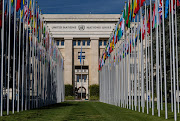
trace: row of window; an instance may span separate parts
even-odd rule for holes
[[[87,46],[85,45],[90,46],[90,42],[92,41],[89,40],[73,40],[73,46],[81,46],[82,43],[82,46]],[[64,46],[64,40],[57,40],[56,43],[57,41],[57,46]],[[107,40],[99,40],[99,46],[102,46],[102,42],[103,43],[105,43],[103,45],[106,46],[107,44]],[[87,44],[86,45],[86,43],[87,43]]]
[[[86,42],[88,47],[89,45],[90,47],[90,40],[73,40],[73,46],[81,46],[82,43],[82,46],[86,46]]]
[[[84,79],[84,82],[86,82],[87,76],[88,75],[82,75],[82,82]],[[77,82],[81,82],[81,75],[77,75]]]
[[[64,40],[57,40],[56,43],[57,41],[57,46],[60,46],[58,45],[63,46],[64,46]]]
[[[102,45],[103,42],[105,47],[107,44],[107,40],[99,40],[99,46],[103,46]]]

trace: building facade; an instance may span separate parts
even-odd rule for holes
[[[101,56],[102,52],[105,47],[108,40],[114,28],[116,23],[118,22],[121,15],[119,14],[43,14],[43,17],[46,22],[46,23],[53,38],[55,39],[58,46],[64,58],[64,85],[68,84],[73,85],[75,93],[76,92],[77,92],[77,96],[79,99],[81,92],[81,87],[83,91],[83,98],[84,98],[88,99],[89,95],[89,86],[95,84],[99,84],[99,80],[98,67],[99,57]],[[80,65],[80,60],[81,46],[82,48],[82,62]],[[81,72],[82,74],[82,84],[81,81]],[[82,73],[81,70],[81,65],[82,67]]]

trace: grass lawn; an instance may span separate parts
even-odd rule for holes
[[[165,121],[163,113],[161,118],[157,117],[157,111],[156,113],[155,111],[156,115],[152,117],[150,113],[149,115],[122,108],[115,106],[106,104],[98,102],[79,102],[73,101],[75,102],[66,102],[49,106],[50,107],[44,107],[40,109],[31,110],[25,111],[18,113],[12,114],[8,116],[6,116],[0,117],[0,121],[65,121],[74,120],[78,121],[83,120],[90,120],[88,121],[96,120],[101,121],[99,120],[108,121]],[[167,121],[171,120],[173,121],[173,114],[170,114],[170,119],[166,120]],[[177,119],[180,119],[179,115]]]

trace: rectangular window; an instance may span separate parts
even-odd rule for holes
[[[76,46],[76,40],[73,40],[73,46]]]
[[[57,40],[57,46],[59,46],[59,40]]]
[[[102,40],[99,40],[99,46],[102,46]]]
[[[78,40],[78,46],[81,46],[81,42],[82,41]]]
[[[79,82],[79,75],[77,75],[77,82]]]
[[[84,82],[86,82],[87,76],[88,75],[84,75]]]
[[[90,40],[87,40],[87,46],[90,46]]]
[[[85,46],[85,42],[87,41],[83,40],[83,46]]]
[[[107,40],[104,40],[104,46],[106,46],[107,42]]]
[[[64,46],[64,40],[61,40],[61,46]]]

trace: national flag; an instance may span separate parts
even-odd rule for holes
[[[150,28],[151,30],[150,25],[150,20],[151,22],[150,17],[150,11],[149,9],[149,14],[147,22],[148,33],[150,34]]]
[[[17,0],[16,11],[20,11],[19,10],[21,7],[21,0]]]
[[[11,5],[12,7],[14,3],[13,0],[11,0]]]
[[[0,3],[0,28],[2,28],[2,18],[3,12],[2,14],[3,10],[2,12],[3,4],[3,0],[1,0]]]
[[[162,1],[160,0],[159,5],[159,10],[158,8],[159,16],[159,23],[161,23],[162,15]]]
[[[137,3],[135,10],[135,14],[139,14],[138,13],[140,9],[140,7],[139,4],[140,2],[141,1],[137,0],[136,4]]]
[[[141,6],[139,7],[143,6],[143,4],[145,1],[146,0],[141,0]]]
[[[154,3],[153,14],[153,20],[152,25],[154,29],[155,27],[155,5]]]
[[[177,0],[177,6],[180,6],[180,0]]]
[[[138,1],[134,0],[133,13],[133,18],[137,17],[136,16],[135,10],[137,7],[137,2]]]
[[[125,18],[126,26],[128,26],[129,13],[130,12],[129,1],[126,6],[126,17]]]
[[[169,10],[169,0],[166,0],[165,7],[165,20],[168,16]],[[178,0],[178,1],[179,1],[180,0]]]

